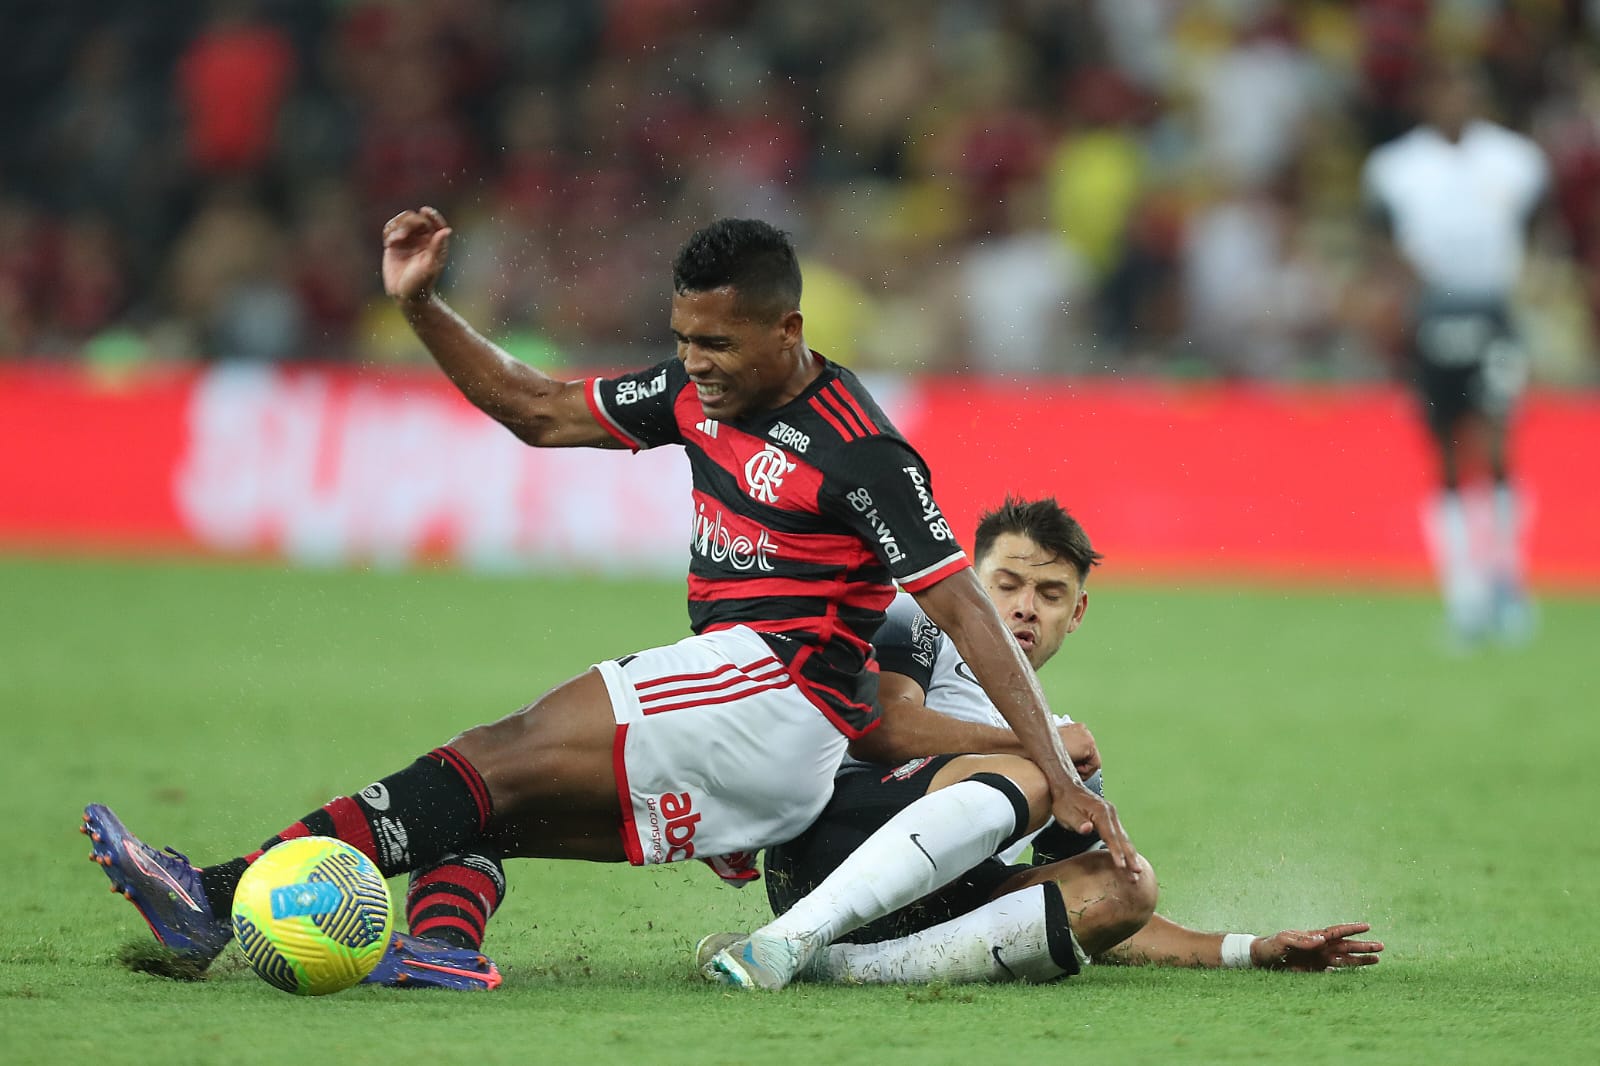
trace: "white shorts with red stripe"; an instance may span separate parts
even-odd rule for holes
[[[623,840],[631,863],[644,865],[746,852],[792,839],[811,824],[827,802],[847,741],[791,679],[784,664],[755,632],[741,625],[596,665],[607,686],[617,723],[614,762],[624,821]]]

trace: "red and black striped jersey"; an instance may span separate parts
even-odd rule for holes
[[[691,465],[693,493],[688,599],[691,626],[697,634],[743,624],[763,635],[811,701],[847,736],[857,737],[876,725],[877,668],[870,642],[898,585],[912,592],[923,589],[970,565],[933,497],[928,469],[851,372],[817,356],[822,372],[802,394],[783,407],[726,423],[707,419],[681,361],[674,357],[641,372],[587,382],[591,413],[619,440],[634,450],[682,444]]]

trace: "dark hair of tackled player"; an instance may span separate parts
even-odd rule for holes
[[[982,561],[1001,535],[1009,533],[1027,537],[1044,550],[1071,563],[1077,572],[1080,585],[1086,582],[1090,568],[1102,559],[1103,555],[1093,549],[1086,531],[1052,496],[1028,502],[1008,495],[999,507],[982,515],[975,534],[974,561]]]

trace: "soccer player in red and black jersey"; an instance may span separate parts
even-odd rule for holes
[[[850,372],[809,351],[802,334],[800,270],[786,234],[760,221],[723,219],[692,234],[674,260],[670,326],[677,355],[641,372],[586,381],[560,382],[510,357],[455,314],[437,294],[452,230],[436,210],[425,208],[396,215],[384,229],[383,277],[386,289],[444,372],[469,400],[531,446],[636,449],[678,444],[690,459],[695,494],[688,593],[692,638],[596,665],[504,719],[472,729],[355,795],[337,798],[266,842],[312,833],[344,838],[371,856],[385,875],[414,873],[408,904],[414,934],[471,943],[498,901],[500,857],[559,857],[649,864],[701,857],[731,879],[753,875],[750,853],[800,833],[826,804],[845,745],[875,727],[876,670],[869,643],[899,583],[950,637],[1048,781],[1053,815],[1063,825],[1099,833],[1126,877],[1137,878],[1140,862],[1111,805],[1084,787],[1065,752],[1031,668],[997,614],[934,500],[928,469]],[[85,818],[103,865],[167,944],[205,963],[222,948],[234,885],[259,851],[202,870],[143,845],[104,806],[92,805]],[[966,867],[941,859],[965,832],[1024,823],[1027,802],[998,787],[962,812],[959,826],[930,825],[898,844],[916,860],[886,863],[901,884],[876,887],[874,900],[917,899]],[[788,977],[761,974],[760,984],[780,987]]]

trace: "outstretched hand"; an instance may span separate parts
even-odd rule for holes
[[[1310,931],[1287,930],[1270,936],[1256,938],[1251,947],[1252,961],[1256,967],[1301,972],[1331,971],[1335,969],[1378,964],[1384,946],[1380,941],[1354,940],[1349,938],[1368,932],[1371,927],[1366,923],[1345,923]]]
[[[449,238],[453,231],[439,211],[426,205],[418,210],[401,212],[384,225],[382,275],[386,292],[395,299],[405,301],[428,297],[435,287],[448,259]]]

